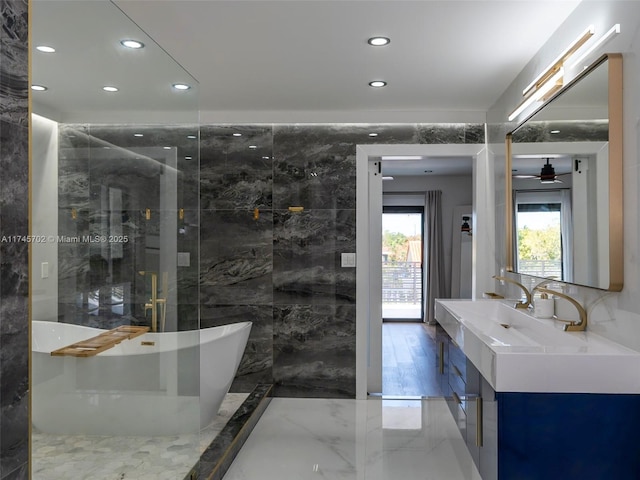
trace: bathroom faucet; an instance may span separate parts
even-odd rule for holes
[[[166,320],[166,299],[168,276],[167,272],[163,272],[163,292],[164,298],[158,298],[158,274],[154,272],[143,271],[139,271],[140,276],[148,274],[151,276],[151,298],[144,306],[145,317],[148,310],[151,310],[151,332],[158,332],[158,306],[160,306],[162,310],[161,319],[161,331],[164,331]]]
[[[580,320],[578,324],[574,321],[565,320],[556,318],[558,320],[567,324],[564,327],[564,331],[585,331],[587,326],[587,313],[584,307],[573,298],[563,293],[557,291],[542,287],[538,285],[533,290],[557,296],[565,299],[575,306],[579,313]]]
[[[524,291],[526,297],[524,301],[520,301],[513,306],[518,309],[528,309],[531,305],[532,299],[531,294],[525,286],[518,282],[506,277],[494,275],[492,278],[514,284],[519,287]]]

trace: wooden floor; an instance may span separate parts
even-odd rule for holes
[[[383,395],[396,396],[409,396],[442,397],[442,392],[436,381],[436,356],[435,327],[423,323],[395,322],[384,322],[383,327],[382,379]]]

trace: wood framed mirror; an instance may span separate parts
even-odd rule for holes
[[[608,54],[602,56],[561,89],[506,136],[506,270],[513,272],[611,291],[621,291],[623,286],[623,183],[622,158],[622,54]]]

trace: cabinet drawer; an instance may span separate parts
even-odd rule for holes
[[[466,383],[466,368],[467,360],[464,354],[458,345],[451,341],[449,351],[449,360],[452,372],[456,374],[463,379],[461,380]]]

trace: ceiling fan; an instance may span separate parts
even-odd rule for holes
[[[539,175],[531,174],[516,174],[512,176],[513,178],[526,179],[532,179],[536,178],[540,180],[540,183],[564,183],[556,177],[563,175],[570,174],[571,172],[562,173],[556,174],[555,170],[550,162],[549,163],[550,158],[546,158],[546,163],[542,167]]]

